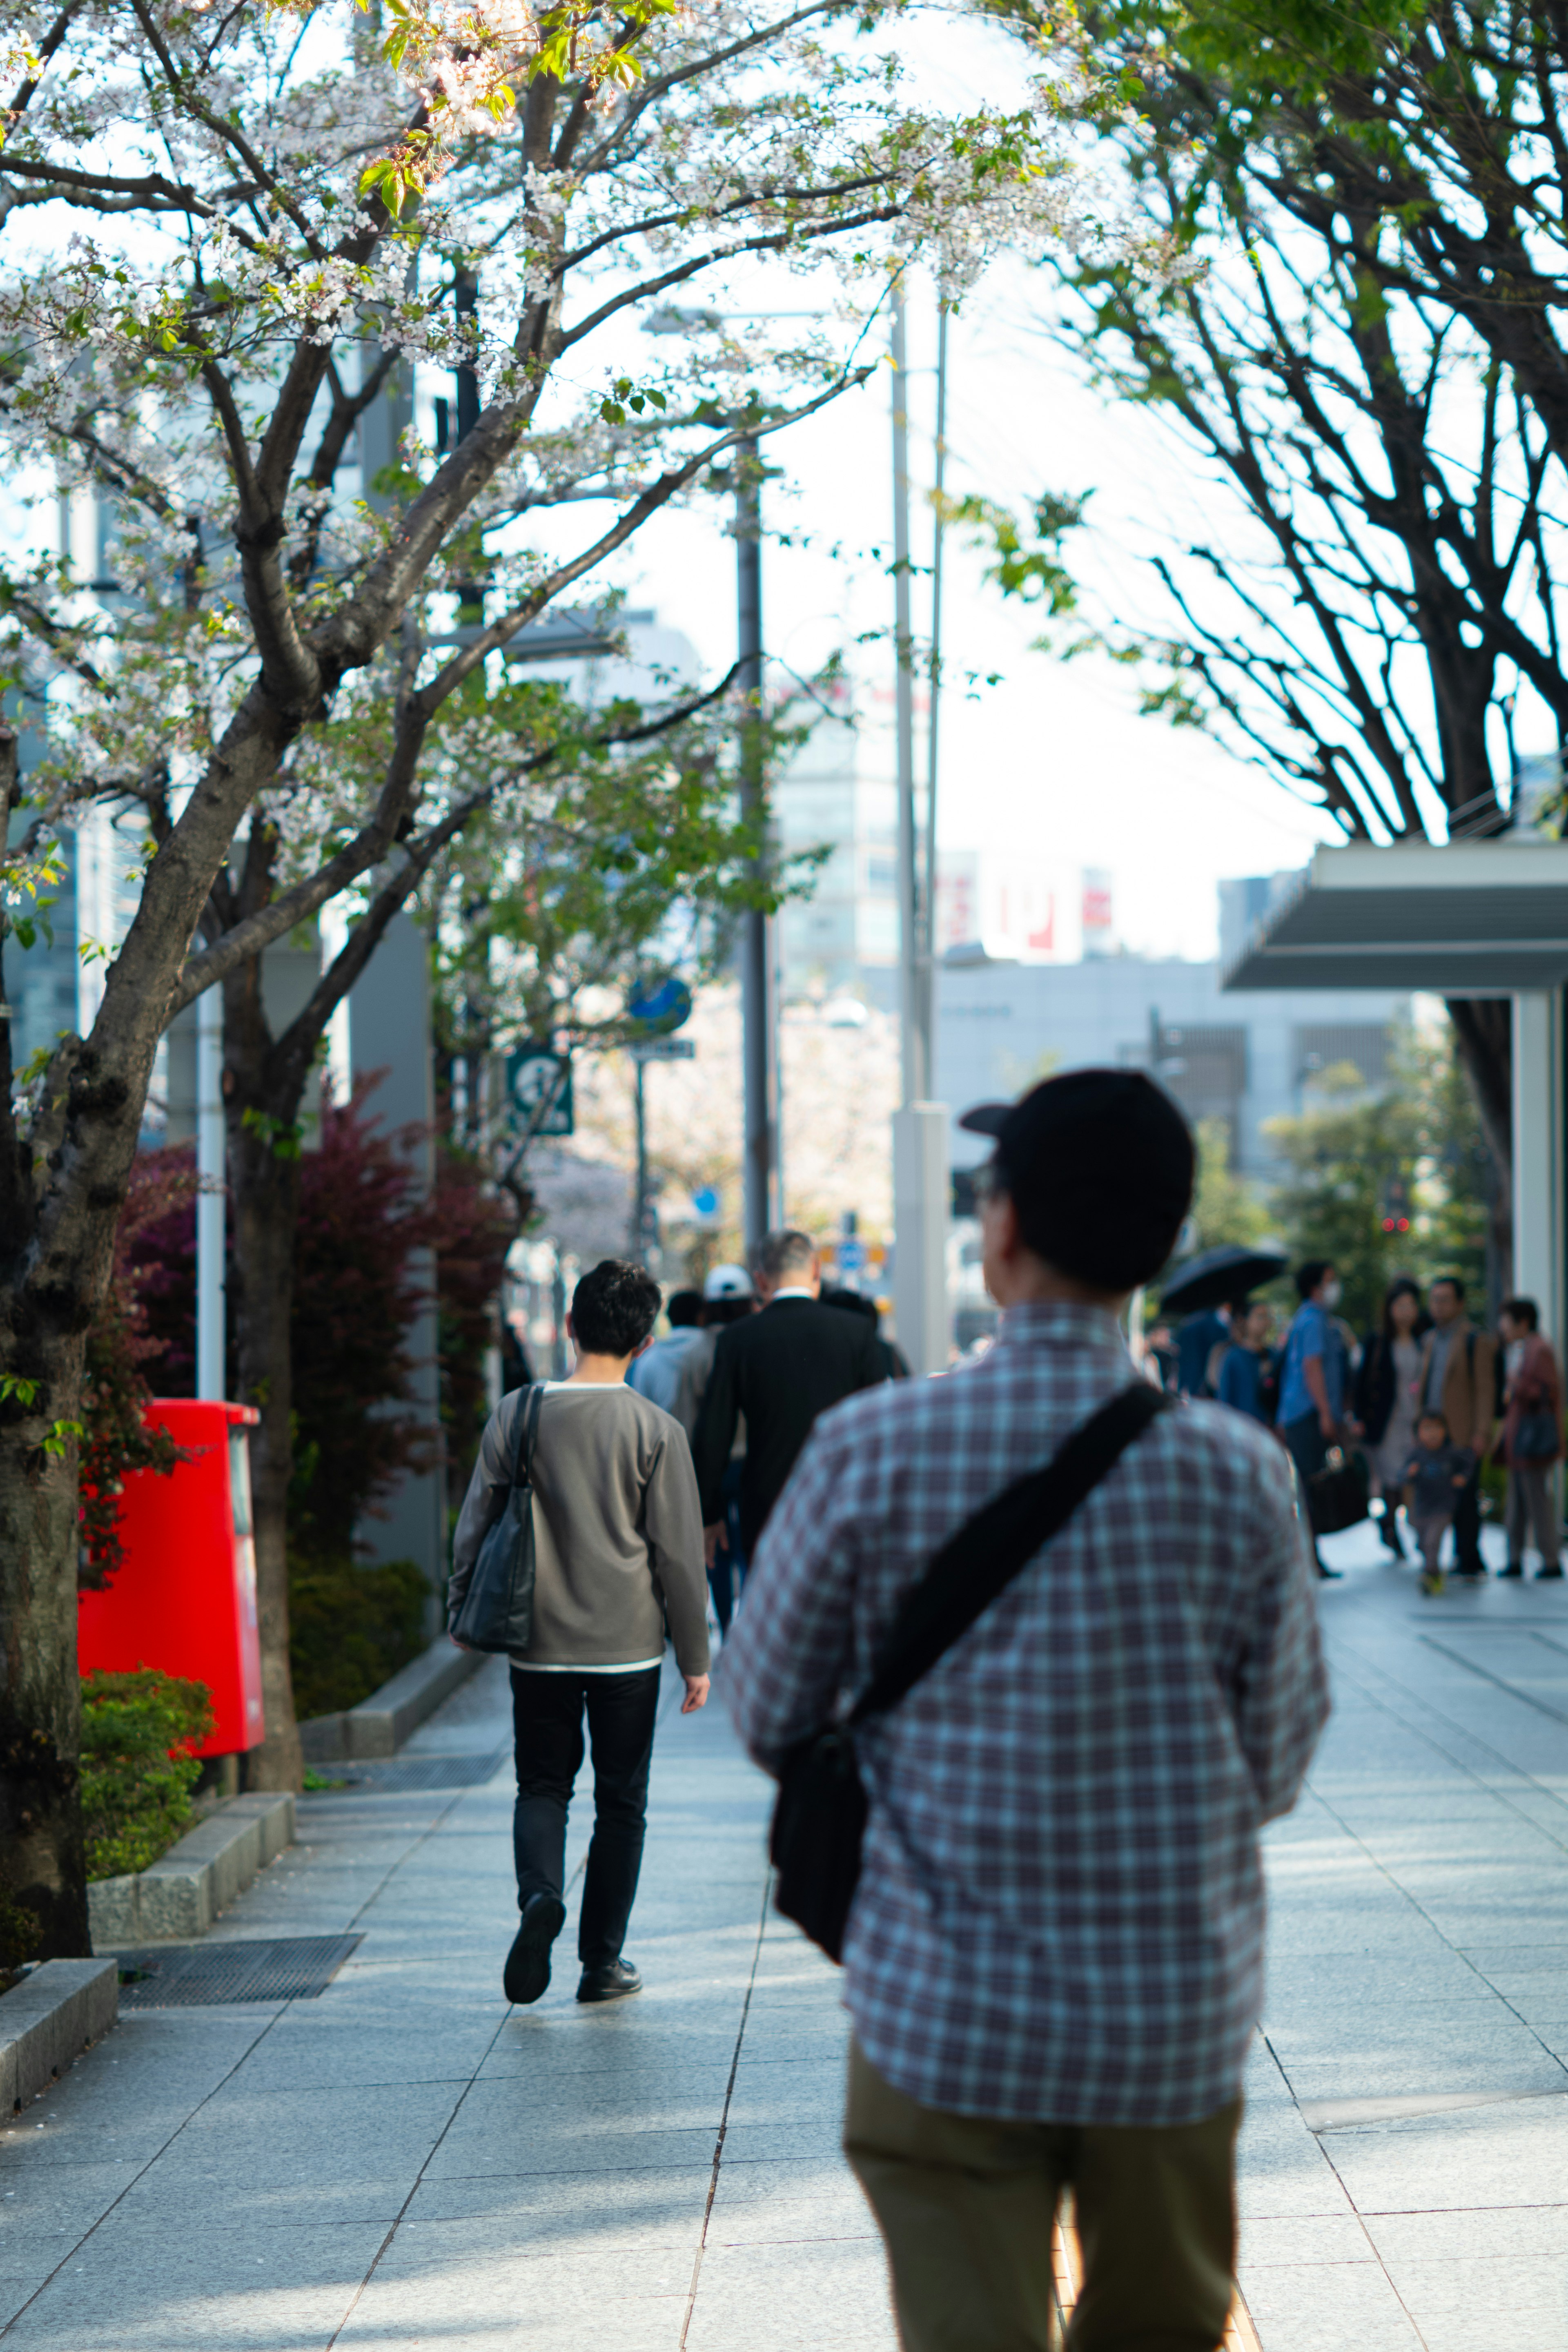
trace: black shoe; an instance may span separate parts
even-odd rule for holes
[[[1523,1563],[1510,1561],[1498,1572],[1500,1579],[1521,1579],[1524,1574]]]
[[[1484,1579],[1490,1574],[1484,1561],[1479,1557],[1456,1563],[1453,1573],[1463,1578],[1474,1580]]]
[[[1406,1557],[1398,1528],[1396,1517],[1394,1511],[1385,1509],[1379,1521],[1379,1530],[1382,1542],[1396,1559],[1403,1559]]]
[[[548,1988],[550,1978],[550,1948],[565,1920],[565,1906],[559,1898],[544,1891],[532,1895],[523,1906],[520,1925],[504,1968],[503,1983],[507,2001],[521,2006],[536,2002]]]
[[[613,2000],[639,1992],[643,1988],[643,1981],[635,1968],[620,1958],[601,1967],[583,1969],[576,1997],[580,2002],[601,2002]]]
[[[1538,1571],[1534,1580],[1562,1580],[1564,1575],[1564,1571],[1561,1562],[1555,1564],[1544,1566]]]

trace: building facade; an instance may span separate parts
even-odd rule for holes
[[[1278,1164],[1265,1129],[1269,1119],[1301,1111],[1311,1082],[1330,1068],[1351,1062],[1370,1085],[1382,1084],[1412,1008],[1408,993],[1368,991],[1279,991],[1233,997],[1221,994],[1222,965],[1123,957],[1092,958],[1075,964],[977,960],[943,963],[937,981],[936,1096],[953,1108],[952,1165],[962,1171],[987,1157],[987,1142],[956,1128],[957,1114],[980,1100],[1010,1098],[1052,1072],[1085,1066],[1148,1068],[1170,1089],[1192,1120],[1222,1119],[1229,1129],[1232,1165],[1244,1177],[1269,1180]]]

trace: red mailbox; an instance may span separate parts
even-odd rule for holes
[[[247,1429],[260,1419],[256,1410],[223,1401],[153,1400],[146,1409],[147,1424],[165,1428],[190,1459],[180,1461],[168,1477],[145,1470],[127,1475],[118,1517],[125,1559],[106,1591],[83,1592],[79,1601],[78,1654],[81,1671],[131,1671],[142,1665],[204,1683],[211,1691],[216,1727],[197,1752],[216,1757],[258,1747],[264,1735]]]

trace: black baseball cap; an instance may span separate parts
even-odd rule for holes
[[[1151,1279],[1166,1261],[1190,1206],[1196,1167],[1193,1138],[1183,1114],[1169,1095],[1141,1071],[1090,1068],[1064,1073],[1037,1086],[1015,1103],[982,1103],[961,1117],[962,1129],[995,1139],[995,1179],[1012,1200],[1026,1244],[1062,1274],[1107,1290],[1130,1289]]]

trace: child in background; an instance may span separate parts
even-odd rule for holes
[[[1470,1449],[1452,1444],[1444,1415],[1429,1411],[1421,1412],[1416,1424],[1416,1445],[1404,1467],[1400,1482],[1407,1490],[1406,1507],[1420,1547],[1423,1562],[1421,1591],[1431,1595],[1443,1592],[1446,1579],[1438,1562],[1443,1536],[1452,1523],[1458,1495],[1466,1486],[1475,1460]]]

